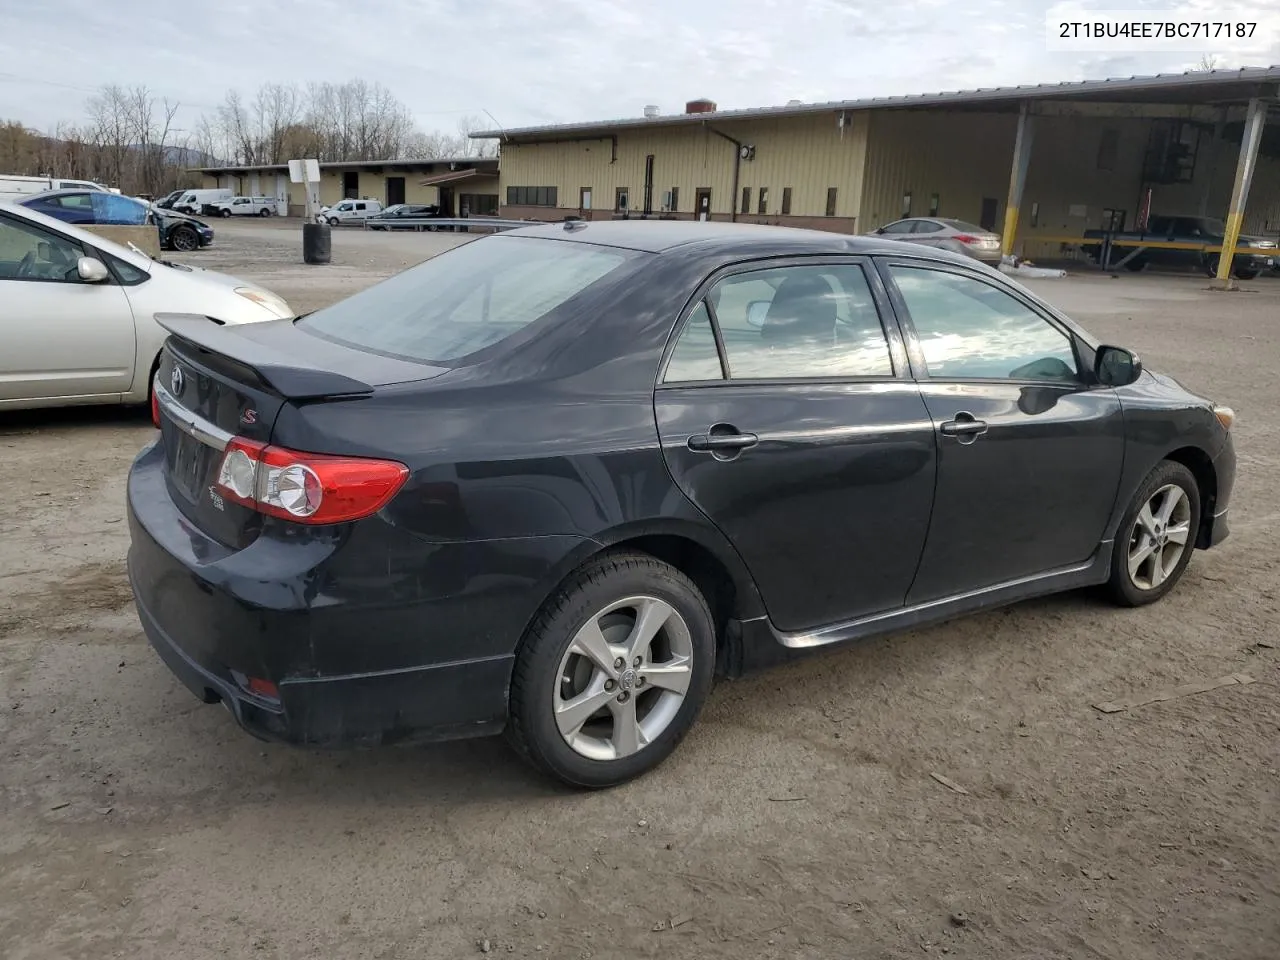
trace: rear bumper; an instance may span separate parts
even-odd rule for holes
[[[201,663],[168,634],[138,597],[132,560],[129,571],[139,617],[148,641],[176,677],[204,703],[222,703],[244,730],[263,740],[315,746],[380,745],[409,740],[426,741],[498,734],[505,724],[505,704],[513,657],[501,657],[378,674],[285,681],[279,684],[279,703],[250,694],[238,684],[224,663]]]
[[[544,595],[542,577],[576,538],[536,538],[503,547],[495,542],[442,544],[425,542],[375,517],[344,531],[267,528],[247,547],[235,551],[205,536],[186,519],[169,496],[158,444],[139,454],[128,479],[129,577],[142,627],[161,658],[199,699],[224,703],[241,726],[260,738],[320,746],[371,745],[413,740],[437,740],[497,733],[505,726],[510,678],[519,638]],[[246,677],[276,684],[279,699],[260,696],[247,690]]]

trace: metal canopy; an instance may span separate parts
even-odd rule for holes
[[[1023,100],[1088,103],[1197,105],[1201,106],[1244,105],[1254,98],[1275,98],[1280,87],[1280,65],[1268,67],[1203,71],[1101,80],[1001,87],[732,110],[703,113],[630,118],[477,132],[471,135],[475,139],[535,140],[654,126],[696,125],[710,121],[746,120],[880,109],[923,109],[943,107],[951,109],[1017,113]]]

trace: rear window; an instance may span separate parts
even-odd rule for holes
[[[559,309],[639,254],[633,251],[565,241],[493,236],[465,243],[385,281],[298,320],[298,325],[316,334],[356,348],[422,362],[449,365],[503,341]]]

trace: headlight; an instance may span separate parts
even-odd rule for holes
[[[1222,405],[1215,404],[1213,408],[1213,413],[1220,423],[1226,430],[1230,431],[1235,421],[1235,414],[1232,408]]]
[[[235,289],[235,293],[259,305],[275,314],[281,318],[293,317],[293,312],[284,299],[272,293],[247,287],[240,287]]]

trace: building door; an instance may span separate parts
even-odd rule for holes
[[[696,219],[700,221],[706,221],[710,219],[711,207],[711,192],[710,188],[698,188],[695,192],[695,211]]]
[[[981,212],[979,224],[983,229],[990,231],[994,231],[997,223],[998,205],[998,200],[995,198],[983,198],[981,204]]]
[[[452,187],[442,186],[438,188],[438,202],[442,215],[448,217],[452,217],[456,216],[454,204],[454,191]]]
[[[359,195],[359,174],[355,171],[350,172],[345,172],[342,174],[343,192],[343,199],[356,199]]]
[[[276,211],[277,215],[285,216],[289,215],[289,200],[290,196],[289,189],[289,178],[285,175],[277,175],[275,181],[275,195],[277,202]]]
[[[386,178],[386,205],[390,206],[398,204],[403,204],[405,201],[405,177],[389,177]]]
[[[589,215],[592,208],[592,187],[581,187],[580,191],[579,214],[589,219]]]

